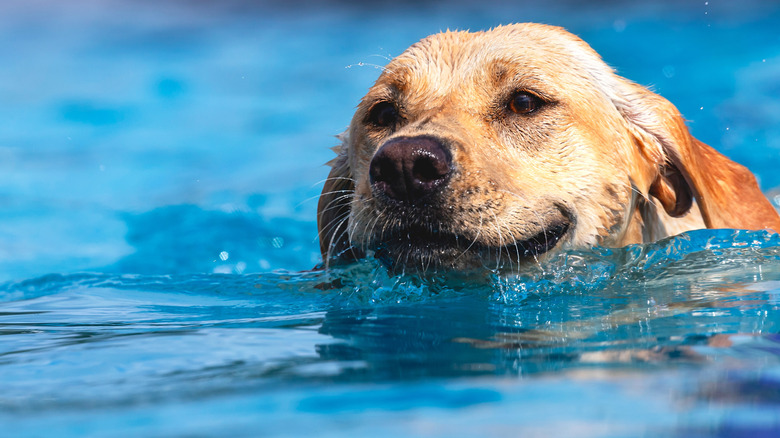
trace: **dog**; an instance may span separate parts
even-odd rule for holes
[[[395,272],[464,271],[487,268],[512,269],[541,260],[555,251],[603,246],[616,247],[652,241],[698,228],[731,228],[780,231],[780,216],[760,190],[753,173],[693,137],[675,105],[645,88],[617,75],[587,43],[562,28],[525,22],[476,33],[448,31],[422,39],[390,62],[359,104],[348,130],[342,135],[318,204],[318,230],[324,266],[373,255]]]

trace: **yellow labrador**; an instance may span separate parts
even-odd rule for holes
[[[502,26],[486,32],[449,32],[428,36],[391,61],[360,103],[348,130],[344,133],[318,205],[320,246],[325,264],[373,254],[395,270],[468,269],[483,267],[513,267],[536,261],[551,251],[600,245],[614,247],[654,240],[697,228],[780,229],[780,216],[761,192],[752,173],[691,136],[681,115],[669,101],[615,74],[589,45],[561,28],[531,23]]]

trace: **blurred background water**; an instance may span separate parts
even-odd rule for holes
[[[370,261],[333,272],[302,272],[319,263],[315,218],[316,202],[337,135],[346,127],[356,104],[387,61],[424,36],[449,28],[479,30],[510,22],[535,21],[564,26],[590,43],[620,74],[652,88],[679,106],[695,136],[753,170],[775,205],[780,205],[780,4],[774,1],[544,2],[490,0],[479,2],[228,1],[6,0],[0,8],[0,268],[0,434],[42,436],[280,435],[465,436],[475,435],[582,436],[776,436],[780,434],[779,247],[776,236],[704,230],[654,245],[562,255],[530,278],[432,286],[410,279],[391,278]]]

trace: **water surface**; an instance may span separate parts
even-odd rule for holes
[[[371,259],[329,271],[308,271],[319,262],[314,210],[336,134],[348,124],[355,105],[389,58],[423,36],[447,28],[481,29],[514,21],[538,21],[565,26],[591,43],[618,72],[663,94],[681,109],[695,135],[753,170],[770,198],[780,193],[780,101],[776,97],[780,71],[779,6],[770,2],[646,2],[637,4],[561,2],[424,2],[365,5],[344,1],[272,5],[261,2],[8,2],[0,4],[0,117],[0,384],[0,434],[19,436],[171,436],[598,436],[762,437],[780,435],[780,237],[764,233],[727,230],[693,232],[648,245],[564,253],[515,277],[392,277]]]

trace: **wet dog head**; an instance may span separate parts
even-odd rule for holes
[[[478,33],[448,32],[427,37],[390,62],[362,100],[339,148],[319,203],[320,244],[325,263],[372,253],[394,269],[468,269],[478,267],[510,267],[533,261],[554,249],[601,245],[616,246],[643,241],[649,216],[638,213],[642,205],[660,203],[657,214],[672,218],[687,214],[696,195],[707,226],[730,225],[723,214],[713,212],[721,201],[707,202],[713,171],[720,178],[753,178],[749,173],[691,137],[676,109],[668,101],[616,75],[585,42],[559,28],[535,24],[518,24]],[[703,176],[689,168],[696,159],[695,167],[720,167]]]

